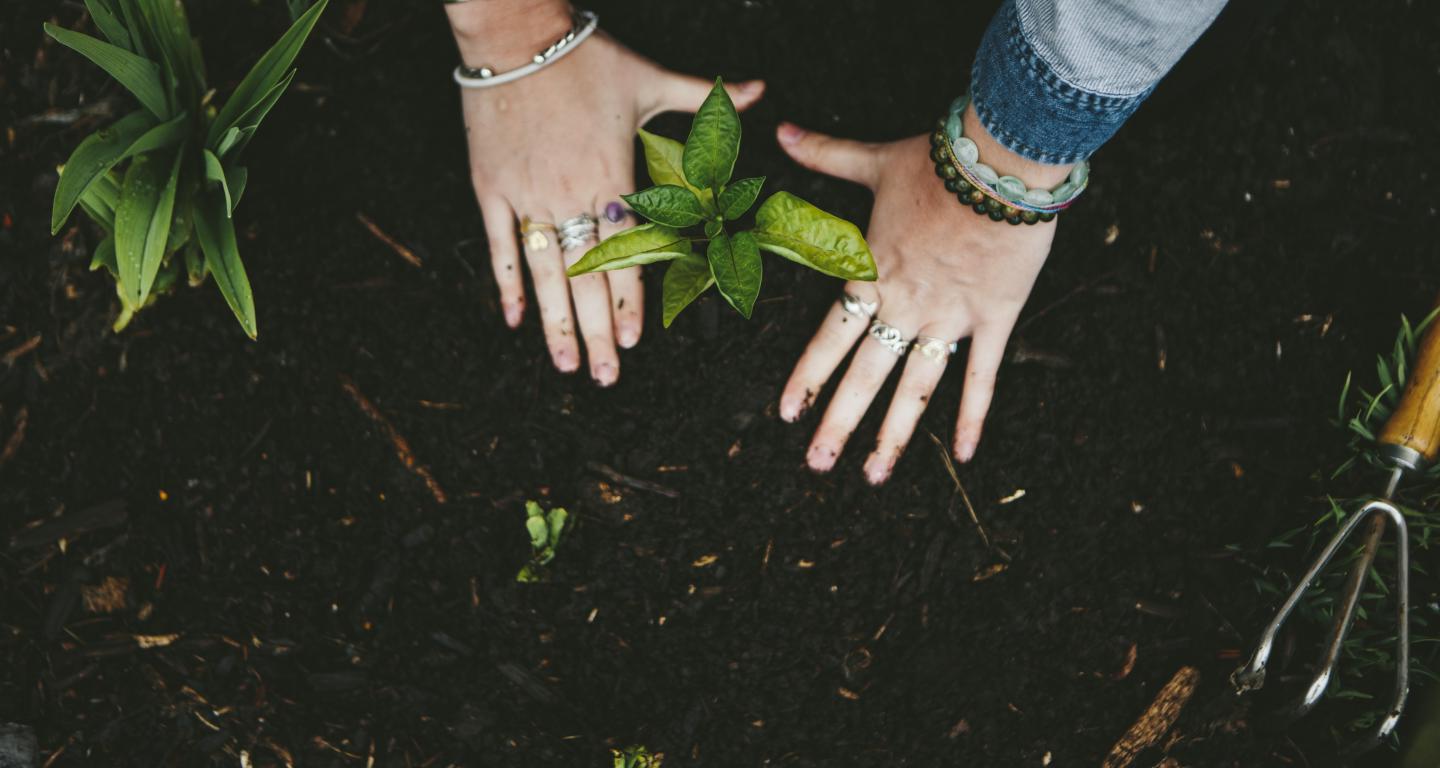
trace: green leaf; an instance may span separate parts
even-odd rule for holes
[[[202,149],[204,161],[204,175],[207,180],[218,184],[224,196],[226,214],[228,218],[233,212],[234,206],[225,171],[218,157],[209,149]]]
[[[97,246],[92,256],[92,260],[89,267],[90,271],[94,271],[104,266],[113,277],[118,275],[115,252],[114,237],[105,237]]]
[[[155,118],[141,109],[124,117],[111,125],[87,136],[76,148],[65,163],[58,182],[52,206],[52,235],[58,232],[68,218],[81,195],[95,178],[103,174],[124,157],[127,149],[138,139],[157,124]]]
[[[84,0],[88,12],[97,27],[111,43],[128,51],[133,51],[130,35],[120,20],[114,13],[106,0]]]
[[[231,195],[231,212],[238,206],[244,193],[248,179],[248,170],[244,167],[233,164],[225,171],[226,183]]]
[[[713,239],[718,237],[725,232],[723,221],[719,219],[712,219],[706,221],[704,225],[704,231],[707,239]]]
[[[170,116],[160,66],[125,49],[83,34],[45,23],[44,30],[58,42],[76,51],[98,65],[134,94],[141,104],[157,118],[164,119]]]
[[[697,196],[704,210],[710,213],[714,213],[714,195],[709,189],[702,189],[693,185],[685,178],[683,170],[683,159],[684,145],[677,141],[639,129],[638,133],[642,142],[648,172],[654,185],[673,185],[685,187]]]
[[[707,260],[699,255],[689,254],[671,262],[666,272],[663,283],[663,324],[667,329],[679,313],[712,286],[715,282]]]
[[[190,241],[183,250],[183,256],[187,274],[187,282],[192,287],[197,287],[202,284],[207,273],[203,255],[200,250],[198,244]]]
[[[223,196],[212,192],[200,193],[195,209],[195,232],[205,256],[205,262],[219,289],[248,336],[253,340],[258,334],[251,288],[238,252],[233,221],[226,215]]]
[[[558,507],[551,510],[546,517],[546,521],[549,529],[549,542],[551,546],[558,546],[560,540],[568,519],[568,512],[563,508]]]
[[[765,181],[765,177],[753,177],[737,181],[726,187],[719,197],[717,206],[721,215],[728,221],[734,221],[744,215],[753,205]]]
[[[223,157],[229,155],[233,151],[237,153],[246,146],[261,122],[291,83],[297,71],[292,70],[263,96],[257,104],[240,116],[235,125],[224,133],[218,143],[217,154]]]
[[[567,270],[567,275],[571,278],[591,272],[605,271],[675,259],[690,253],[690,240],[673,228],[656,224],[645,224],[616,233],[589,250],[585,255]]]
[[[79,204],[93,220],[108,232],[113,235],[115,209],[118,203],[120,194],[120,183],[113,172],[107,172],[98,176],[80,196]]]
[[[534,550],[538,551],[544,548],[549,541],[549,530],[544,516],[533,516],[526,519],[526,527],[531,540],[531,545]]]
[[[285,75],[329,1],[320,0],[313,7],[297,20],[251,69],[237,87],[216,117],[207,135],[206,145],[213,147],[225,132],[240,123],[240,118],[262,102]]]
[[[714,190],[727,184],[730,180],[737,157],[741,138],[741,125],[733,103],[724,88],[721,80],[717,77],[715,85],[695,115],[689,135],[685,143],[682,161],[685,178],[696,187]]]
[[[171,163],[157,151],[137,156],[131,163],[125,175],[115,216],[115,236],[119,282],[123,289],[122,297],[131,308],[141,308],[150,292],[164,255],[172,217],[176,182],[183,155],[177,151]]]
[[[774,194],[757,210],[755,235],[761,248],[831,276],[849,280],[875,281],[877,275],[874,259],[859,229],[853,224],[823,211],[793,195],[782,191]]]
[[[634,210],[654,222],[671,227],[685,227],[699,223],[704,217],[698,198],[688,189],[679,185],[663,184],[633,194],[621,196]]]
[[[755,236],[749,232],[742,232],[730,237],[722,233],[719,237],[711,239],[707,253],[708,262],[720,292],[732,306],[746,318],[750,318],[761,287],[762,275],[762,264]]]

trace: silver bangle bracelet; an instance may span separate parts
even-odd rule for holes
[[[575,48],[598,28],[598,16],[593,11],[577,10],[573,16],[572,29],[546,49],[533,55],[531,62],[506,72],[497,73],[487,66],[472,68],[461,64],[454,69],[453,78],[458,85],[465,88],[488,88],[514,81],[534,73],[553,63]]]

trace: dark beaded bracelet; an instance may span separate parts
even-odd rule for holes
[[[935,171],[947,190],[955,194],[960,203],[972,208],[977,214],[986,215],[993,221],[1005,221],[1011,225],[1032,224],[1052,221],[1058,213],[1054,211],[1037,211],[1018,207],[996,196],[993,190],[966,177],[958,160],[954,157],[944,130],[944,120],[930,136],[931,149],[930,156],[935,165]]]

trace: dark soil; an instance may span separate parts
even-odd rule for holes
[[[327,28],[300,59],[300,77],[250,146],[251,186],[237,215],[260,315],[260,341],[248,343],[213,287],[178,292],[112,335],[117,303],[107,277],[86,271],[95,233],[79,219],[57,239],[46,232],[56,166],[103,115],[60,124],[36,117],[122,95],[84,60],[41,39],[41,20],[77,23],[80,3],[7,3],[0,10],[0,217],[0,355],[39,335],[39,347],[0,363],[0,443],[26,425],[1,473],[0,620],[0,720],[33,725],[53,766],[236,766],[242,752],[257,766],[607,766],[609,747],[644,743],[678,766],[1094,766],[1182,664],[1198,667],[1203,681],[1172,754],[1185,765],[1329,765],[1323,725],[1289,738],[1259,729],[1223,683],[1273,606],[1251,584],[1270,536],[1323,513],[1325,492],[1367,492],[1376,477],[1339,489],[1325,479],[1343,456],[1345,436],[1329,424],[1344,376],[1390,346],[1400,312],[1422,315],[1439,286],[1436,99],[1440,78],[1440,15],[1430,2],[1327,3],[1236,9],[1096,160],[1091,192],[1060,226],[1054,252],[1018,328],[978,458],[958,474],[994,547],[984,546],[927,430],[948,445],[961,381],[952,371],[888,486],[867,487],[854,449],[825,477],[802,467],[813,421],[792,427],[774,415],[780,386],[839,286],[776,260],[750,323],[709,301],[661,331],[652,272],[649,328],[612,391],[551,369],[534,313],[519,334],[504,329],[467,173],[448,31],[438,6],[373,2],[349,43]],[[770,92],[747,116],[742,170],[861,222],[869,209],[864,191],[796,168],[772,140],[778,119],[870,140],[919,134],[965,85],[971,53],[992,8],[944,2],[596,2],[614,35],[667,65],[698,74],[767,78]],[[190,3],[216,86],[228,88],[286,23],[280,3]],[[579,520],[543,586],[514,582],[528,551],[524,499],[566,506]],[[389,420],[449,499],[440,504],[346,387],[347,382]],[[127,580],[128,606],[111,615],[86,610],[80,595],[110,577]],[[424,260],[414,269],[356,223],[360,211]],[[608,478],[600,466],[667,488],[660,494]],[[1303,646],[1276,661],[1297,674],[1312,656]],[[131,637],[173,635],[170,645],[140,650]],[[670,116],[653,127],[679,136],[687,120]],[[862,449],[879,421],[872,413],[854,443]]]

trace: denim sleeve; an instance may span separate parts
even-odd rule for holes
[[[1018,154],[1043,163],[1070,163],[1087,158],[1116,132],[1220,12],[1226,0],[1005,0],[986,30],[972,67],[970,95],[981,123],[999,142]]]

